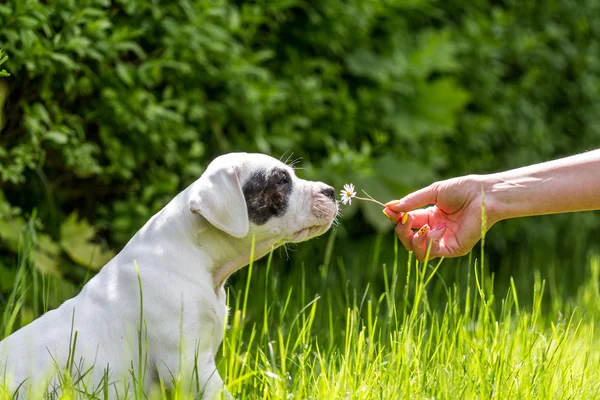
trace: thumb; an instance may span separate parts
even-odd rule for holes
[[[437,187],[433,185],[430,185],[425,188],[421,189],[410,194],[399,200],[390,201],[384,205],[394,212],[406,212],[425,206],[436,203],[437,193]]]

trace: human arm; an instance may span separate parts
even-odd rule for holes
[[[424,260],[428,243],[431,242],[430,258],[459,256],[468,253],[481,237],[482,231],[481,207],[484,200],[487,223],[486,230],[500,220],[518,217],[600,209],[600,149],[573,156],[489,175],[471,175],[438,182],[408,195],[401,199],[387,203],[384,212],[397,224],[396,231],[405,248],[414,252],[419,260]],[[423,209],[416,209],[428,205],[433,205]],[[420,229],[415,234],[412,229]]]
[[[496,221],[510,218],[539,215],[600,209],[600,149],[556,160],[495,174],[488,175],[484,181],[486,196],[489,200],[489,213],[491,218]]]

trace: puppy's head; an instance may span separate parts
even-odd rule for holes
[[[290,242],[301,242],[322,234],[329,229],[337,213],[334,189],[324,183],[308,181],[298,178],[292,168],[276,159],[263,154],[231,153],[216,158],[208,167],[204,174],[193,186],[189,201],[191,211],[201,215],[215,228],[234,238],[239,239],[255,236],[257,243],[268,242],[275,246]]]

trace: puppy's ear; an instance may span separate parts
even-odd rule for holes
[[[201,215],[212,225],[222,231],[236,238],[241,238],[247,235],[249,231],[249,222],[247,208],[237,169],[232,166],[221,166],[213,169],[209,168],[201,177],[193,189],[189,202],[190,210]]]

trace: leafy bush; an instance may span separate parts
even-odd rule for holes
[[[461,174],[491,172],[597,147],[600,140],[599,108],[600,72],[600,6],[594,1],[547,0],[544,7],[511,0],[490,4],[484,1],[364,0],[307,2],[166,0],[159,3],[139,0],[9,0],[0,6],[0,46],[7,52],[8,86],[0,137],[0,214],[6,259],[13,257],[15,233],[35,209],[40,233],[37,246],[47,259],[34,265],[43,270],[50,263],[57,275],[81,281],[91,266],[78,255],[90,245],[96,255],[119,247],[178,191],[198,177],[212,157],[228,151],[258,151],[280,156],[302,157],[303,177],[327,181],[337,187],[350,181],[380,200],[395,198],[435,180]],[[541,255],[548,246],[564,246],[565,231],[578,228],[572,236],[583,251],[593,245],[589,237],[600,234],[598,214],[589,214],[507,222],[491,230],[490,250],[512,255],[522,250]],[[348,250],[343,257],[360,265],[364,246],[369,246],[377,232],[390,232],[391,227],[376,206],[362,204],[345,209],[345,221],[336,239]],[[85,231],[78,243],[64,243],[65,224],[76,224]],[[323,246],[322,240],[301,247]],[[565,246],[563,254],[573,252],[572,246]]]

